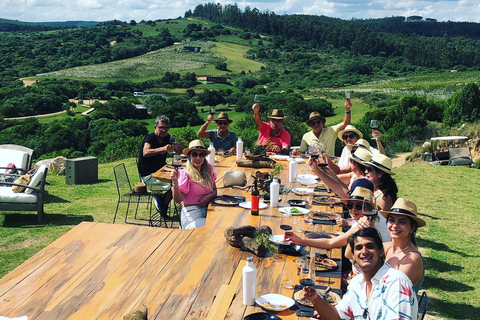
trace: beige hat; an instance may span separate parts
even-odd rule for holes
[[[273,119],[278,119],[282,120],[286,118],[287,118],[284,114],[283,109],[275,109],[271,112],[273,113],[267,117]]]
[[[182,153],[183,155],[188,156],[188,154],[192,151],[198,150],[203,151],[207,154],[206,155],[210,154],[210,151],[207,150],[202,140],[198,139],[196,140],[194,140],[189,143],[189,147],[184,149]]]
[[[220,112],[220,113],[217,118],[218,119],[213,120],[214,122],[221,121],[228,121],[226,122],[231,123],[234,121],[230,119],[229,120],[228,114],[224,112]]]
[[[426,225],[425,221],[417,216],[417,209],[416,205],[412,202],[403,198],[398,198],[391,208],[391,209],[387,211],[381,209],[380,212],[386,219],[389,214],[395,214],[407,216],[414,220],[418,223],[418,227],[422,227]]]
[[[351,194],[350,193],[349,199],[341,199],[342,202],[346,204],[349,201],[353,201],[351,200],[358,201],[369,200],[373,202],[374,194],[372,190],[367,186],[364,186],[360,185],[356,187],[355,188]]]
[[[367,165],[365,164],[371,159],[373,155],[369,150],[363,148],[359,148],[353,152],[349,157],[351,159],[363,165]]]
[[[315,112],[311,112],[309,119],[305,122],[307,125],[311,127],[311,122],[314,120],[319,119],[324,123],[326,122],[326,118],[320,115],[318,112],[314,111]]]
[[[343,134],[346,132],[352,132],[356,133],[359,137],[359,138],[363,138],[363,136],[362,132],[361,132],[352,125],[347,125],[344,130],[339,131],[338,134],[338,138],[341,140],[343,140]]]
[[[391,170],[392,168],[392,160],[388,157],[382,154],[376,154],[372,156],[372,158],[365,164],[373,166],[386,173],[392,175],[396,174]]]
[[[364,139],[359,139],[355,144],[351,145],[347,145],[347,147],[350,151],[355,147],[364,148],[370,151],[370,145],[368,141]]]

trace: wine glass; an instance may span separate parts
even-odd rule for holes
[[[376,204],[376,200],[375,197],[368,197],[364,198],[362,205],[363,214],[371,219],[377,216],[378,212]]]
[[[214,115],[215,113],[215,106],[210,106],[209,111],[210,114]]]
[[[255,94],[254,97],[254,103],[259,103],[260,102],[260,98],[258,94]]]
[[[351,91],[349,90],[345,90],[345,98],[346,100],[350,100],[351,98]]]
[[[376,120],[371,120],[370,123],[370,125],[369,125],[373,132],[373,130],[378,130],[379,126],[378,125],[378,121]],[[371,139],[374,140],[376,139],[372,136]]]
[[[182,166],[181,155],[175,154],[174,156],[173,154],[172,165],[172,166],[178,169],[179,168]]]

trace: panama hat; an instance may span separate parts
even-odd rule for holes
[[[338,134],[338,138],[341,140],[343,140],[343,134],[346,132],[352,132],[356,133],[359,137],[359,138],[363,138],[363,136],[362,132],[361,132],[352,125],[347,125],[344,130],[339,131]]]
[[[360,164],[365,165],[372,158],[373,154],[368,150],[363,148],[358,148],[360,149],[355,150],[355,152],[350,155],[349,158]]]
[[[349,201],[353,200],[362,201],[366,199],[373,199],[374,195],[374,186],[373,184],[370,180],[363,178],[354,181],[351,187],[351,193],[349,199],[341,199],[342,202],[346,204]]]
[[[221,121],[228,121],[226,122],[231,123],[234,121],[230,119],[229,120],[228,114],[224,112],[220,112],[220,113],[217,118],[218,119],[213,120],[214,122]]]
[[[426,225],[425,221],[417,216],[417,209],[416,205],[412,202],[403,198],[398,198],[391,208],[390,210],[380,210],[380,212],[386,219],[389,214],[395,214],[407,216],[414,220],[418,223],[418,227],[422,227]]]
[[[316,119],[320,119],[324,124],[326,122],[326,118],[320,115],[318,112],[314,111],[315,112],[311,112],[311,113],[308,120],[305,123],[309,126],[311,127],[311,122]]]
[[[354,147],[362,148],[366,149],[370,151],[370,145],[368,141],[364,139],[358,139],[356,143],[352,145],[347,145],[347,147],[351,152]]]
[[[275,109],[271,112],[273,113],[267,118],[276,119],[283,120],[283,119],[287,118],[284,114],[283,109]]]
[[[392,160],[388,157],[382,154],[376,154],[372,156],[372,158],[365,164],[373,166],[386,173],[392,175],[396,174],[391,170],[392,168]]]
[[[188,155],[191,151],[198,150],[204,151],[206,154],[206,155],[210,154],[210,151],[207,150],[202,140],[196,139],[198,140],[194,140],[189,143],[189,147],[184,149],[182,153],[183,155],[188,156]]]

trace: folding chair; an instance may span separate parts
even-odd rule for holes
[[[428,297],[426,291],[423,291],[423,292],[419,300],[418,307],[418,320],[423,320],[423,319],[426,314],[426,313],[428,306]]]
[[[113,221],[115,224],[116,217],[120,203],[127,203],[127,208],[125,218],[125,223],[129,223],[127,221],[130,203],[136,203],[135,217],[136,219],[139,203],[151,203],[152,199],[152,194],[150,193],[142,194],[144,193],[134,193],[124,163],[121,163],[113,168],[117,187],[118,196],[118,200],[116,209]],[[160,217],[160,221],[155,221],[158,226],[163,226],[167,227],[166,221]],[[153,226],[152,218],[151,205],[150,210],[149,222],[150,226]]]

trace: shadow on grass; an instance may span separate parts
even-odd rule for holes
[[[5,218],[4,220],[3,227],[8,227],[15,228],[22,227],[41,228],[47,225],[77,225],[84,221],[88,221],[93,222],[94,220],[91,215],[75,215],[53,214],[48,214],[48,213],[43,216],[43,222],[40,224],[37,223],[37,216],[36,212],[29,214],[18,214],[20,213],[5,214]]]
[[[427,276],[425,279],[425,282],[423,286],[423,289],[429,289],[436,288],[446,292],[464,292],[471,291],[475,290],[475,288],[466,284],[455,281],[440,278],[432,277]]]
[[[453,271],[458,272],[463,270],[463,267],[455,265],[429,257],[424,257],[425,267],[425,269],[430,270],[436,270],[440,272],[449,272]]]
[[[440,316],[441,318],[460,319],[479,319],[480,309],[471,305],[460,303],[454,303],[429,297],[429,310],[433,310],[436,312],[429,312],[427,309],[427,314],[435,314],[435,316]]]
[[[432,220],[441,220],[441,218],[434,216],[423,213],[419,213],[419,216],[423,217],[427,217]]]
[[[454,253],[462,256],[463,257],[479,257],[476,255],[471,255],[455,250],[453,250],[445,244],[429,240],[428,239],[418,238],[418,243],[419,247],[426,247],[430,248],[434,250],[447,252],[452,253]]]
[[[46,204],[51,203],[69,203],[72,201],[69,201],[54,195],[49,193],[45,197],[45,202]]]

